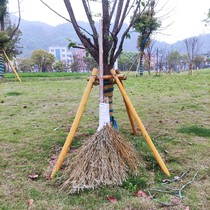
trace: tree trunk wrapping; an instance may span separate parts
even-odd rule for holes
[[[109,80],[104,80],[104,87],[103,85],[104,91],[104,96],[105,100],[107,100],[109,104],[109,113],[110,117],[113,116],[113,110],[112,105],[113,101],[112,100],[113,96],[114,86],[113,82]]]
[[[2,54],[0,54],[0,79],[3,79],[4,77],[5,68],[4,63],[4,58]]]
[[[142,76],[143,74],[143,52],[140,52],[140,57],[139,70],[139,75]]]
[[[114,84],[112,80],[104,80],[104,84],[103,91],[104,89],[104,94],[105,102],[106,100],[109,104],[109,112],[110,122],[112,126],[113,126],[115,130],[118,130],[118,128],[116,120],[114,119],[113,112],[113,96],[114,88]]]

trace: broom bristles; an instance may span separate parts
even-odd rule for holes
[[[61,186],[61,189],[68,191],[69,193],[73,193],[78,192],[85,189],[93,189],[101,185],[122,185],[123,182],[127,177],[129,173],[136,175],[138,172],[139,160],[135,151],[132,145],[127,141],[115,130],[110,126],[107,125],[102,129],[98,132],[97,132],[78,149],[78,153],[71,160],[65,171],[68,177],[66,178],[64,182]]]

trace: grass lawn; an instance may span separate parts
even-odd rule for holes
[[[39,74],[20,74],[22,82],[15,81],[13,74],[6,74],[4,81],[0,82],[0,183],[0,209],[5,210],[18,209],[41,209],[122,209],[174,209],[207,210],[210,205],[210,161],[209,157],[210,141],[210,69],[196,71],[191,77],[185,73],[169,75],[136,77],[130,72],[126,81],[123,81],[128,95],[154,143],[165,162],[172,176],[167,178],[159,167],[141,133],[137,136],[131,135],[132,131],[120,92],[116,85],[114,96],[114,115],[120,131],[134,146],[145,163],[140,169],[140,175],[136,177],[129,177],[122,186],[109,187],[107,186],[73,195],[60,190],[56,182],[48,179],[53,160],[59,153],[65,141],[74,118],[86,85],[86,78],[89,74],[65,74],[61,73]],[[76,149],[95,133],[98,125],[98,86],[94,86],[84,114],[71,148]],[[161,208],[159,202],[166,203],[172,202],[177,203],[177,198],[164,192],[163,181],[173,181],[165,184],[171,189],[183,189],[181,192],[184,197],[180,205]],[[149,188],[155,199],[134,196],[135,192],[141,190],[148,194]],[[118,202],[110,203],[106,196],[114,196]],[[57,180],[64,170],[62,168],[58,175]],[[39,176],[33,179],[28,176]],[[175,182],[173,177],[180,179]],[[151,191],[155,188],[161,191]]]

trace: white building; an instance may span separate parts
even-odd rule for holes
[[[66,63],[67,64],[71,64],[73,61],[73,54],[70,50],[69,51],[67,47],[49,47],[49,52],[53,54],[56,58],[57,61],[62,61]]]

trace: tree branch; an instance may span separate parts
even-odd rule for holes
[[[90,9],[87,4],[87,1],[86,0],[82,0],[85,11],[86,14],[90,25],[93,33],[93,37],[94,43],[98,48],[98,34],[94,24],[94,21],[93,21]]]
[[[60,17],[70,23],[72,23],[71,20],[63,16],[57,12],[46,3],[42,0],[39,1],[42,3],[53,12]],[[80,26],[78,27],[83,30],[85,32],[92,37],[93,35],[87,31],[87,30]]]
[[[10,35],[8,39],[7,39],[2,43],[0,44],[3,44],[11,41],[14,35],[18,29],[20,24],[21,19],[20,6],[20,0],[18,0],[18,13],[19,15],[18,20],[18,24],[17,25]]]
[[[118,31],[118,26],[120,19],[122,11],[124,0],[119,0],[118,3],[117,11],[114,25],[113,29],[113,33],[115,36],[117,29]],[[126,1],[129,2],[130,2],[130,0]]]
[[[76,32],[83,45],[88,49],[91,55],[97,59],[98,59],[99,55],[98,54],[98,49],[93,44],[90,39],[91,38],[86,37],[83,33],[81,33],[79,25],[78,25],[75,17],[74,12],[72,8],[71,4],[69,0],[64,0],[65,5],[69,14],[71,21]]]

